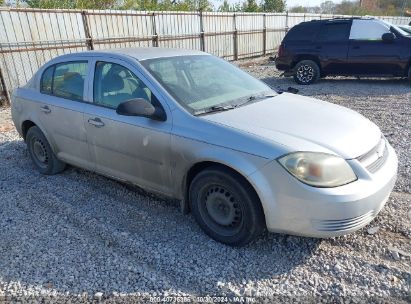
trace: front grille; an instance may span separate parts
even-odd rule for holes
[[[382,136],[381,139],[377,145],[375,147],[365,154],[357,158],[357,159],[369,172],[374,173],[376,172],[383,166],[386,161],[388,157],[388,152],[386,139]]]
[[[350,230],[365,225],[373,219],[376,211],[372,210],[360,216],[346,219],[336,220],[313,220],[312,223],[313,227],[319,231],[328,231],[333,232]]]
[[[366,167],[368,171],[372,172],[370,173],[374,173],[376,172],[383,166],[386,161],[388,157],[388,152],[386,146],[383,153],[383,156],[379,158],[373,163]]]

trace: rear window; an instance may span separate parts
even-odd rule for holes
[[[314,22],[306,22],[297,25],[290,29],[290,30],[287,34],[284,40],[288,42],[291,41],[312,41],[316,35],[319,27],[319,24]]]
[[[61,63],[48,67],[43,73],[41,78],[40,89],[41,93],[74,100],[83,100],[83,95],[84,85],[87,69],[87,61],[76,61],[74,62]]]
[[[87,61],[80,61],[76,62],[71,62],[67,63],[57,64],[55,70],[53,77],[53,95],[64,98],[76,100],[83,100],[83,95],[84,85],[87,68]]]
[[[44,72],[41,79],[41,84],[40,89],[41,93],[48,94],[52,94],[52,82],[54,70],[54,66],[50,66],[52,67],[47,68]]]
[[[349,23],[328,23],[330,24],[326,24],[322,25],[321,29],[318,36],[318,40],[321,41],[336,41],[347,40],[349,35]]]

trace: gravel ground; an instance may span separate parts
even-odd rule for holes
[[[225,300],[225,298],[203,299],[195,297],[209,295],[233,297],[243,296],[255,302],[270,302],[274,299],[318,302],[320,296],[327,296],[330,302],[344,296],[347,301],[396,302],[409,303],[411,299],[411,224],[411,133],[411,85],[401,80],[359,80],[347,78],[325,79],[314,85],[305,87],[297,85],[289,79],[281,78],[267,58],[238,63],[244,68],[275,88],[286,89],[290,86],[300,89],[300,94],[313,96],[357,110],[380,126],[382,130],[397,151],[400,160],[399,179],[387,205],[373,222],[362,230],[347,236],[323,240],[274,234],[266,234],[245,248],[231,248],[215,242],[203,234],[190,215],[182,215],[176,202],[166,201],[143,192],[135,187],[128,186],[71,166],[59,176],[41,176],[34,168],[29,158],[25,145],[11,126],[9,109],[0,109],[0,299],[23,299],[31,297],[73,302],[99,300],[110,302],[142,301]],[[163,298],[168,296],[180,296],[181,298]]]

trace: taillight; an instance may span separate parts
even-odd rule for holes
[[[278,57],[280,57],[284,55],[285,51],[284,45],[282,44],[281,44],[278,51]]]

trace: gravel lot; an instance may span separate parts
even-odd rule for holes
[[[116,301],[130,301],[157,300],[164,296],[186,296],[198,301],[197,296],[212,295],[253,297],[255,302],[295,299],[316,302],[318,296],[345,297],[349,301],[411,302],[411,262],[411,85],[404,80],[371,80],[348,78],[330,78],[308,87],[297,86],[291,79],[281,77],[267,58],[238,63],[244,68],[273,87],[285,90],[290,86],[300,89],[300,94],[313,96],[357,110],[377,124],[397,151],[400,160],[399,177],[394,192],[380,215],[367,227],[350,235],[333,239],[321,240],[274,234],[267,234],[245,248],[231,248],[212,241],[199,228],[191,215],[182,215],[176,202],[162,200],[133,187],[72,167],[57,176],[41,176],[34,168],[29,158],[25,145],[11,126],[9,109],[0,109],[0,302],[5,296],[14,299],[33,296],[73,302],[97,300]]]

